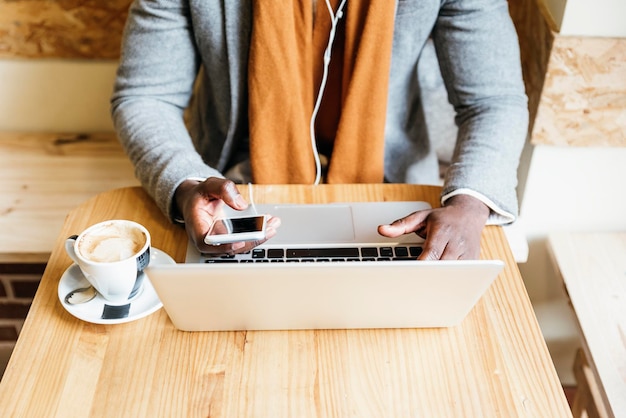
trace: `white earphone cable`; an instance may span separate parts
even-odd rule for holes
[[[248,186],[249,206],[250,206],[252,210],[254,215],[256,215],[258,214],[256,206],[254,199],[253,192],[253,185],[250,181],[248,184]]]
[[[334,41],[337,24],[340,18],[343,17],[343,10],[347,0],[342,0],[335,15],[329,0],[325,0],[331,19],[331,29],[327,46],[325,50],[323,59],[324,61],[322,79],[310,121],[310,135],[312,150],[314,155],[316,170],[316,177],[313,185],[319,185],[321,178],[321,164],[319,154],[317,147],[315,132],[315,122],[323,96],[327,81],[332,50],[332,46]]]

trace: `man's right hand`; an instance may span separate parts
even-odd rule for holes
[[[204,242],[204,238],[215,218],[219,215],[221,207],[225,204],[236,210],[244,210],[249,206],[239,191],[235,183],[231,180],[215,177],[211,177],[202,182],[195,180],[187,180],[180,184],[175,193],[175,203],[185,222],[185,226],[188,236],[202,254],[232,254],[246,252],[259,245],[276,234],[276,230],[280,225],[280,219],[270,216],[267,221],[266,230],[266,236],[264,240],[240,242],[218,245],[209,245]]]

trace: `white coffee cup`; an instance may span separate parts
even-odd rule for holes
[[[150,255],[151,239],[148,230],[143,226],[135,222],[127,220],[108,220],[91,226],[78,235],[73,235],[66,240],[65,247],[68,254],[79,267],[85,277],[104,299],[115,304],[127,303],[141,291],[144,275],[143,271],[150,261]]]

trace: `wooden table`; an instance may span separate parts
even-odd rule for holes
[[[158,417],[348,417],[568,417],[572,416],[519,273],[500,227],[486,227],[482,244],[482,257],[503,259],[507,266],[461,326],[445,329],[217,332],[188,333],[175,330],[163,309],[143,319],[119,325],[97,325],[78,320],[65,311],[57,297],[58,280],[71,263],[62,246],[66,237],[96,222],[116,217],[141,221],[151,232],[154,245],[182,263],[185,255],[187,239],[183,229],[168,222],[141,188],[125,188],[102,193],[70,212],[60,232],[40,286],[0,386],[0,417],[69,417],[73,416]],[[386,184],[380,185],[255,186],[255,201],[264,203],[403,200],[425,200],[436,206],[441,188]]]
[[[549,239],[550,249],[565,286],[581,332],[584,357],[580,359],[575,370],[578,380],[580,397],[575,400],[575,412],[593,408],[593,411],[586,411],[589,416],[612,417],[626,417],[626,232],[583,232],[575,233],[561,232],[550,234]],[[585,377],[585,366],[591,371]]]

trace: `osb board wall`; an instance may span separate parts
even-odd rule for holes
[[[98,59],[118,59],[122,32],[131,0],[0,0],[0,58],[75,58]]]
[[[515,23],[519,38],[524,76],[529,101],[531,144],[536,145],[601,146],[626,147],[626,38],[601,38],[560,36],[545,6],[545,0],[517,0],[509,2],[510,13]]]
[[[622,147],[626,146],[626,38],[599,38],[565,37],[557,36],[554,41],[532,135],[532,144],[579,146],[603,146]]]

